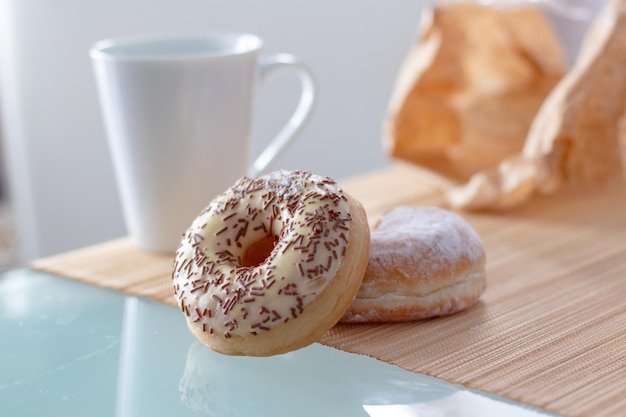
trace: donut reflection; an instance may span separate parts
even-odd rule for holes
[[[200,343],[196,342],[189,347],[185,368],[179,384],[181,399],[196,415],[208,417],[241,416],[257,415],[262,411],[275,417],[334,415],[369,416],[363,404],[387,405],[392,404],[406,404],[435,400],[454,393],[454,388],[418,378],[412,373],[368,357],[348,353],[316,344],[297,351],[266,358],[225,356],[213,352]]]

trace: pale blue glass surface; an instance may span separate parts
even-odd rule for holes
[[[502,399],[478,394],[438,379],[407,371],[369,357],[348,353],[317,344],[286,354],[268,358],[230,357],[212,352],[195,340],[187,330],[183,316],[176,308],[147,299],[139,298],[26,269],[0,274],[0,416],[151,416],[269,416],[273,417],[326,416],[402,417],[411,416],[535,416],[549,414]]]

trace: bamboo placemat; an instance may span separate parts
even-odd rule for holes
[[[526,207],[510,214],[462,214],[476,229],[483,239],[487,253],[488,289],[477,306],[453,316],[405,324],[359,325],[336,325],[320,342],[346,351],[368,355],[413,371],[427,374],[566,415],[577,416],[626,416],[626,185],[616,185],[578,195],[569,194],[537,199]],[[144,295],[175,305],[170,282],[171,257],[138,251],[128,239],[121,239],[33,262],[33,268],[137,295]],[[440,195],[423,184],[421,172],[398,166],[342,182],[344,188],[365,205],[371,224],[392,207],[404,204],[437,204]]]

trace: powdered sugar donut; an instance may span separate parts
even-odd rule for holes
[[[363,281],[355,300],[342,318],[342,322],[395,322],[415,320],[451,314],[463,310],[477,301],[486,287],[485,262],[485,252],[481,239],[472,227],[457,214],[435,207],[398,207],[384,216],[371,235],[370,257]]]
[[[361,282],[369,254],[369,229],[365,212],[360,203],[350,197],[331,179],[302,171],[280,171],[256,178],[242,178],[224,193],[215,198],[190,226],[177,250],[172,277],[179,306],[186,316],[189,329],[204,344],[221,353],[262,356],[286,352],[312,343],[337,322],[353,300]]]

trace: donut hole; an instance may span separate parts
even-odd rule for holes
[[[278,237],[271,235],[267,235],[254,242],[247,247],[242,257],[242,266],[247,267],[253,267],[258,266],[264,263],[271,253],[278,241]]]

